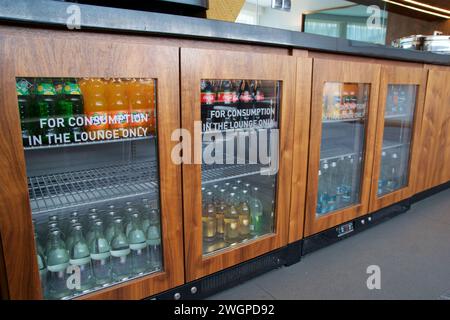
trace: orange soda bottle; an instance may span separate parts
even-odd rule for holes
[[[119,79],[111,79],[107,85],[108,114],[109,118],[110,128],[115,129],[120,129],[125,130],[128,128],[129,118],[129,112],[128,99],[126,93],[126,84]],[[118,134],[123,136],[123,130]]]
[[[105,95],[105,85],[104,81],[98,78],[92,79],[86,79],[80,80],[79,85],[83,96],[84,108],[85,115],[87,116],[90,122],[84,126],[87,131],[93,131],[104,130],[108,129],[107,108],[107,103]]]
[[[148,114],[148,121],[147,125],[151,134],[155,134],[156,128],[156,121],[155,100],[155,85],[153,79],[147,79],[143,80],[140,80],[142,85],[144,89],[144,95],[147,102],[148,108],[147,110]]]
[[[145,94],[145,88],[141,81],[141,80],[134,79],[128,83],[128,92],[131,118],[130,123],[130,127],[144,127],[148,128],[149,124],[149,105],[148,100]]]

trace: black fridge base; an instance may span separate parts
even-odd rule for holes
[[[422,200],[435,194],[450,188],[450,181],[447,182],[432,188],[419,193],[414,195],[412,198],[412,203],[414,203]]]
[[[344,223],[314,235],[308,237],[303,240],[302,256],[332,244],[356,234],[407,211],[408,211],[411,205],[411,199],[407,199],[377,211]]]
[[[194,281],[189,282],[183,285],[148,298],[158,300],[193,300],[202,299],[224,290],[242,283],[264,273],[283,266],[289,263],[291,264],[300,261],[301,243],[294,246],[286,246],[250,260]],[[299,250],[293,250],[294,247]]]

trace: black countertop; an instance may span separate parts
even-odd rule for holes
[[[433,64],[450,65],[450,56],[418,51],[401,49],[363,42],[336,38],[266,27],[241,24],[212,20],[148,12],[75,4],[80,7],[81,17],[81,30],[107,30],[111,32],[124,32],[197,39],[216,40],[241,43],[258,44],[282,47],[314,50],[363,56]],[[0,0],[0,21],[5,21],[29,25],[53,26],[64,28],[70,15],[67,10],[73,3],[48,0]]]

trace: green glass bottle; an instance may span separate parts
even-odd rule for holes
[[[114,236],[114,232],[115,228],[114,224],[114,220],[116,216],[116,215],[115,211],[109,211],[106,215],[105,221],[106,219],[106,225],[105,236],[108,241],[110,244]]]
[[[263,208],[262,202],[260,201],[259,196],[259,188],[257,187],[253,187],[252,192],[249,203],[250,212],[251,216],[251,234],[255,236],[261,235],[264,231]]]
[[[113,280],[118,281],[124,280],[130,276],[131,272],[131,265],[129,260],[130,251],[130,247],[126,236],[124,230],[123,224],[123,220],[120,216],[114,219],[114,235],[111,241],[111,252],[112,274]]]
[[[248,204],[248,191],[244,189],[241,194],[240,200],[239,211],[239,233],[241,240],[244,240],[249,238],[251,230],[251,219],[250,210]]]
[[[132,270],[134,274],[140,274],[146,271],[147,265],[147,258],[146,251],[147,247],[146,236],[142,227],[140,219],[140,215],[137,213],[133,213],[131,217],[130,226],[131,224],[130,230],[128,234],[128,242],[130,246],[131,251],[130,256],[132,266]]]
[[[37,261],[38,265],[41,284],[41,285],[44,295],[46,295],[47,270],[47,268],[44,250],[40,242],[38,234],[36,227],[36,223],[34,219],[33,221],[34,237],[35,241],[36,251]]]
[[[69,295],[70,291],[67,286],[67,275],[66,271],[69,264],[69,255],[61,238],[61,232],[56,229],[50,231],[49,238],[50,246],[47,255],[47,268],[48,272],[47,274],[48,298],[53,299],[59,299]]]
[[[94,225],[94,237],[89,244],[89,248],[93,269],[95,281],[97,285],[102,285],[110,283],[111,279],[111,262],[110,245],[103,232],[103,221],[97,220]]]
[[[25,147],[29,146],[29,139],[33,134],[33,116],[32,100],[30,92],[31,83],[25,79],[20,79],[16,81],[16,88],[21,125],[23,146]]]
[[[225,242],[229,243],[229,244],[237,242],[239,239],[239,214],[237,208],[239,204],[236,198],[236,195],[233,191],[230,195],[228,200],[229,204],[225,213],[224,218],[224,227],[225,225],[224,234],[224,238]]]
[[[161,245],[161,233],[159,216],[159,212],[154,208],[150,213],[150,224],[147,230],[147,238],[148,250],[147,248],[148,257],[147,264],[150,271],[159,270],[162,268],[162,259],[161,254],[162,256]]]
[[[65,98],[66,103],[70,104],[70,109],[68,108],[66,113],[67,121],[71,117],[75,118],[84,116],[83,104],[83,100],[81,96],[81,91],[78,84],[75,79],[66,79],[64,84],[63,91]],[[76,134],[80,134],[83,130],[83,126],[77,126],[75,121],[70,122],[72,123],[68,123],[68,128],[70,133],[72,137]],[[68,112],[71,111],[71,114]]]
[[[89,249],[89,247],[84,237],[83,232],[83,227],[80,225],[75,225],[73,228],[73,246],[69,249],[70,253],[70,261],[69,261],[72,266],[76,266],[80,268],[80,284],[79,288],[74,289],[81,292],[87,290],[93,286],[93,278],[91,260]]]
[[[53,135],[57,133],[57,127],[52,128],[48,126],[48,121],[41,125],[39,119],[47,119],[52,118],[56,116],[56,91],[53,84],[52,80],[48,78],[44,78],[37,81],[36,96],[35,100],[37,109],[37,126],[39,129],[39,134],[41,135],[43,144],[48,144],[49,142],[48,136]]]

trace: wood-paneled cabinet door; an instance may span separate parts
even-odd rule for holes
[[[1,97],[0,104],[3,115],[0,128],[3,139],[1,151],[0,229],[8,298],[16,299],[142,299],[184,283],[181,182],[181,167],[171,161],[171,152],[176,143],[170,139],[172,132],[179,127],[179,53],[177,48],[150,45],[125,38],[93,34],[26,32],[7,29],[0,38]]]
[[[313,77],[310,139],[307,196],[306,206],[305,237],[314,234],[355,218],[368,212],[375,137],[380,68],[375,64],[318,59],[314,59],[313,68]]]
[[[285,245],[288,239],[289,210],[292,168],[295,95],[296,61],[294,57],[239,52],[191,49],[181,48],[181,85],[182,127],[187,130],[183,140],[183,184],[185,236],[185,264],[187,281],[194,280],[253,258]]]
[[[414,175],[415,177],[415,192],[418,193],[445,183],[450,180],[450,68],[441,66],[426,66],[428,73],[427,86],[426,90],[423,114],[420,132],[420,142],[418,143],[417,150],[413,154],[417,154],[418,158],[417,170]]]
[[[381,73],[379,102],[374,152],[374,159],[370,203],[370,211],[372,212],[410,197],[414,192],[414,183],[418,169],[420,126],[422,120],[424,97],[426,86],[427,71],[420,68],[382,66]]]

